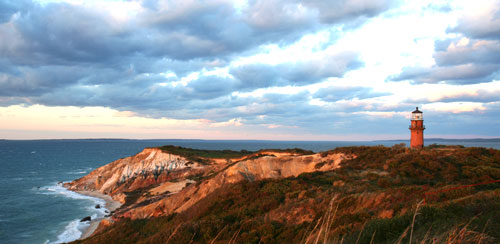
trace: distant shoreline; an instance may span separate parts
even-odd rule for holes
[[[477,138],[459,139],[454,139],[436,138],[425,138],[425,141],[446,141],[455,142],[460,141],[473,142],[477,141],[486,142],[500,142],[500,138]],[[391,141],[409,141],[409,139],[396,139],[392,140],[375,140],[372,142],[386,141],[384,142]]]
[[[166,141],[198,142],[207,142],[211,141],[222,142],[229,142],[233,141],[238,142],[378,142],[383,141],[387,142],[394,141],[409,141],[409,138],[403,139],[391,139],[369,140],[278,140],[256,139],[140,139],[112,138],[83,138],[61,139],[6,139],[0,138],[0,141],[153,141],[157,142]],[[443,141],[489,141],[500,142],[500,137],[493,138],[455,138],[451,139],[443,138],[425,138],[425,140],[430,141],[434,140]]]

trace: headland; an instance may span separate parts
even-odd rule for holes
[[[357,238],[362,243],[391,243],[412,238],[424,243],[431,240],[446,240],[461,232],[460,241],[479,240],[483,243],[495,243],[500,237],[496,231],[500,226],[489,218],[500,217],[500,151],[495,149],[435,145],[421,149],[410,149],[401,144],[392,147],[376,146],[344,147],[318,153],[299,149],[248,151],[220,151],[191,149],[173,146],[146,149],[136,155],[118,160],[94,170],[89,174],[66,185],[68,189],[75,191],[95,192],[109,196],[110,206],[119,206],[102,228],[94,230],[100,235],[91,235],[92,229],[76,243],[119,243],[125,240],[134,242],[207,243],[272,242],[313,243],[317,241],[355,243]]]

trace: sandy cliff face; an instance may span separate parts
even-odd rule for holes
[[[94,191],[110,195],[115,199],[123,203],[125,197],[124,192],[129,192],[141,188],[161,183],[166,181],[178,179],[183,179],[188,176],[205,170],[206,166],[188,160],[183,157],[163,152],[162,150],[154,148],[148,148],[134,156],[117,160],[107,165],[101,167],[93,171],[90,174],[65,185],[71,190],[78,191]]]
[[[341,154],[333,154],[321,156],[320,154],[296,156],[298,155],[282,154],[278,156],[265,156],[254,159],[243,160],[232,165],[221,171],[211,178],[205,179],[195,184],[190,185],[177,193],[148,204],[140,204],[141,206],[130,208],[118,213],[117,217],[140,218],[145,218],[153,216],[157,216],[168,215],[175,212],[181,212],[186,210],[208,195],[226,184],[236,183],[245,180],[253,181],[271,178],[280,178],[284,177],[297,176],[302,173],[318,171],[326,171],[334,169],[338,167],[340,162],[348,156]]]
[[[324,153],[320,154],[304,155],[288,152],[274,152],[270,151],[262,152],[236,159],[211,159],[202,164],[190,161],[184,157],[165,152],[156,148],[149,148],[134,156],[120,159],[93,171],[88,175],[65,185],[71,190],[80,191],[78,190],[94,191],[110,195],[116,200],[125,203],[126,195],[139,189],[139,195],[129,202],[115,213],[114,218],[143,218],[166,215],[187,210],[199,201],[222,186],[246,180],[250,181],[295,176],[308,172],[333,170],[338,167],[341,161],[349,156],[342,154],[332,154]]]

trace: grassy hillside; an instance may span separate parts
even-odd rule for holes
[[[172,216],[138,220],[122,219],[112,226],[88,239],[74,243],[410,243],[431,243],[498,243],[500,239],[500,189],[500,183],[492,181],[500,179],[500,151],[492,149],[431,146],[421,150],[410,150],[399,144],[391,148],[379,146],[371,147],[345,147],[326,152],[324,154],[340,152],[357,155],[354,159],[344,160],[340,169],[334,171],[310,173],[284,179],[237,183],[218,189],[187,211]]]
[[[257,156],[266,151],[281,152],[286,152],[300,155],[313,154],[313,152],[311,151],[296,148],[292,149],[271,149],[256,151],[251,151],[243,150],[239,151],[227,150],[212,150],[194,149],[181,147],[179,146],[168,145],[166,146],[158,147],[164,152],[169,153],[185,157],[186,159],[197,162],[204,163],[208,162],[207,158],[208,159],[214,158],[231,159],[239,158],[250,155],[254,154]]]

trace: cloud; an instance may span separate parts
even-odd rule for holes
[[[239,87],[244,90],[254,89],[274,86],[277,85],[281,78],[278,68],[272,65],[262,64],[248,64],[231,68],[230,73],[232,75],[240,82]]]
[[[427,9],[441,12],[445,12],[447,13],[452,11],[453,9],[450,4],[451,3],[437,2],[433,2],[429,4],[428,4],[425,9]]]
[[[190,99],[211,99],[226,95],[234,91],[234,80],[227,78],[215,76],[204,76],[200,78],[190,82],[186,87],[185,91],[185,95]]]
[[[276,65],[258,64],[251,64],[234,67],[229,72],[241,82],[240,87],[244,89],[249,88],[260,88],[276,86],[299,85],[304,85],[316,83],[322,81],[327,78],[334,77],[341,77],[347,72],[361,67],[363,64],[359,59],[358,53],[347,51],[338,53],[321,55],[318,57],[293,63],[289,62]]]
[[[318,98],[326,102],[335,102],[341,100],[351,100],[356,98],[359,99],[364,99],[382,96],[389,95],[391,94],[389,93],[373,92],[373,88],[367,87],[339,87],[331,86],[319,90],[314,94],[313,98]]]
[[[301,61],[272,65],[256,63],[236,67],[231,65],[232,59],[268,43],[278,43],[282,45],[296,41],[306,33],[313,33],[328,24],[340,24],[365,16],[373,16],[387,9],[390,1],[377,1],[370,3],[363,1],[347,1],[335,2],[336,16],[326,16],[329,8],[316,0],[306,4],[296,1],[250,1],[238,11],[231,1],[149,1],[130,2],[104,2],[97,5],[88,4],[84,5],[63,2],[33,3],[26,1],[3,1],[0,6],[0,96],[16,98],[8,101],[27,101],[49,105],[102,106],[124,109],[163,109],[162,104],[166,104],[173,109],[183,109],[187,101],[217,101],[219,97],[228,96],[235,91],[248,91],[275,86],[306,85],[322,81],[330,77],[342,77],[346,72],[363,66],[356,52],[341,52]],[[230,66],[230,74],[234,77],[204,76],[201,71]],[[201,76],[185,85],[171,85],[193,72],[200,72]],[[130,12],[121,13],[123,8]]]
[[[348,1],[350,0],[331,1],[313,0],[304,2],[305,5],[312,7],[318,10],[322,21],[328,23],[332,23],[344,20],[361,18],[372,17],[388,9],[395,4],[394,1],[388,0],[370,0]]]
[[[44,66],[39,68],[22,67],[16,68],[11,71],[14,73],[0,73],[0,96],[37,96],[53,90],[65,87],[77,82],[86,77],[90,71],[84,67],[72,66]]]
[[[244,10],[243,18],[249,24],[259,30],[266,30],[274,32],[286,32],[295,29],[300,29],[313,26],[318,24],[318,13],[315,8],[307,8],[301,3],[297,1],[269,0],[252,0],[248,2],[249,7]]]
[[[470,40],[467,38],[462,38],[462,39],[449,42],[449,44],[445,50],[436,50],[434,57],[437,65],[442,66],[457,65],[471,63],[482,65],[486,64],[499,65],[500,63],[500,41],[476,40]]]
[[[8,23],[3,24],[0,29],[0,36],[11,40],[0,43],[0,50],[12,63],[31,65],[50,63],[55,64],[71,62],[109,62],[140,54],[148,56],[178,60],[207,59],[222,58],[269,43],[289,43],[296,40],[306,33],[313,33],[321,26],[316,11],[322,13],[328,9],[319,8],[320,2],[312,2],[305,5],[298,2],[274,1],[250,1],[247,7],[240,13],[234,8],[233,3],[226,1],[218,1],[202,2],[194,1],[145,1],[141,2],[144,8],[136,10],[136,14],[124,20],[116,18],[108,12],[97,9],[89,5],[77,5],[66,3],[51,3],[44,5],[30,5],[26,10],[30,14],[22,13]],[[363,16],[372,16],[385,10],[386,1],[376,1],[372,4],[362,1],[343,1],[336,4],[335,18],[328,18],[327,24],[340,24],[345,20]],[[5,15],[12,15],[11,7],[12,3],[8,2]],[[14,47],[7,44],[16,43]]]
[[[4,0],[0,2],[0,24],[9,21],[12,17],[15,14],[19,12],[24,12],[25,9],[29,7],[30,3],[30,1],[22,0]]]
[[[477,39],[487,39],[500,40],[500,0],[489,0],[478,3],[471,9],[467,9],[464,14],[459,18],[456,26],[452,28],[449,28],[449,32],[458,32],[463,34],[469,37]]]
[[[131,51],[131,44],[114,33],[111,18],[103,13],[87,8],[64,3],[50,4],[44,7],[37,5],[31,8],[28,14],[22,14],[13,19],[8,23],[3,24],[0,29],[0,36],[6,36],[10,33],[15,33],[14,38],[10,38],[9,42],[15,43],[14,48],[6,42],[0,42],[0,50],[13,64],[30,65],[36,65],[49,64],[58,65],[70,63],[101,62],[107,61],[127,51]]]
[[[349,76],[365,65],[358,51],[341,51],[332,40],[326,41],[330,47],[312,47],[311,55],[278,63],[261,60],[246,62],[245,57],[273,48],[282,49],[294,44],[305,36],[323,31],[338,34],[340,38],[354,28],[395,5],[394,1],[377,0],[335,1],[317,1],[251,0],[245,5],[236,7],[232,1],[219,0],[213,1],[165,1],[143,0],[110,3],[127,6],[125,13],[119,8],[113,11],[106,3],[80,5],[61,2],[38,4],[19,4],[5,1],[0,4],[0,103],[4,106],[19,103],[85,107],[92,106],[113,108],[123,112],[115,116],[187,119],[207,119],[217,126],[233,125],[239,127],[264,125],[287,133],[298,128],[306,128],[316,132],[369,131],[383,126],[371,125],[360,129],[355,127],[367,119],[381,120],[380,115],[400,116],[397,112],[406,111],[407,103],[391,106],[381,103],[372,103],[364,100],[392,94],[355,84],[351,86],[330,86],[311,93],[301,87]],[[444,40],[441,49],[435,48],[436,67],[411,67],[404,69],[398,79],[411,79],[418,83],[448,82],[458,84],[488,81],[494,78],[498,69],[498,44],[495,40],[471,38],[468,45],[459,45],[460,39]],[[314,105],[310,99],[325,101],[327,105]],[[281,87],[265,90],[250,94],[256,89]],[[294,90],[288,94],[286,89]],[[407,131],[406,123],[402,128]]]
[[[489,82],[500,78],[500,0],[488,0],[466,5],[465,9],[460,11],[456,26],[447,28],[447,33],[453,33],[455,37],[435,41],[435,52],[433,56],[435,61],[435,65],[426,67],[419,66],[405,67],[399,75],[389,77],[389,80],[399,81],[402,80],[410,80],[417,83],[437,83],[441,82],[453,84],[469,84]]]
[[[456,38],[436,41],[434,57],[436,64],[430,67],[405,67],[400,74],[389,78],[394,81],[411,80],[417,83],[436,83],[443,82],[453,84],[470,84],[488,82],[500,78],[500,41],[470,39],[466,37]]]
[[[498,65],[488,65],[480,66],[473,64],[461,64],[463,65],[447,66],[443,67],[439,66],[427,67],[406,67],[399,75],[389,78],[394,81],[411,80],[417,83],[435,83],[444,82],[452,84],[471,84],[489,82],[498,77]]]
[[[499,93],[500,95],[500,90],[496,89],[487,90],[483,89],[479,89],[469,88],[468,91],[454,92],[450,92],[447,94],[443,94],[437,97],[431,98],[427,97],[427,98],[412,99],[408,99],[408,102],[429,103],[440,102],[444,103],[465,102],[472,102],[487,103],[500,101]]]

